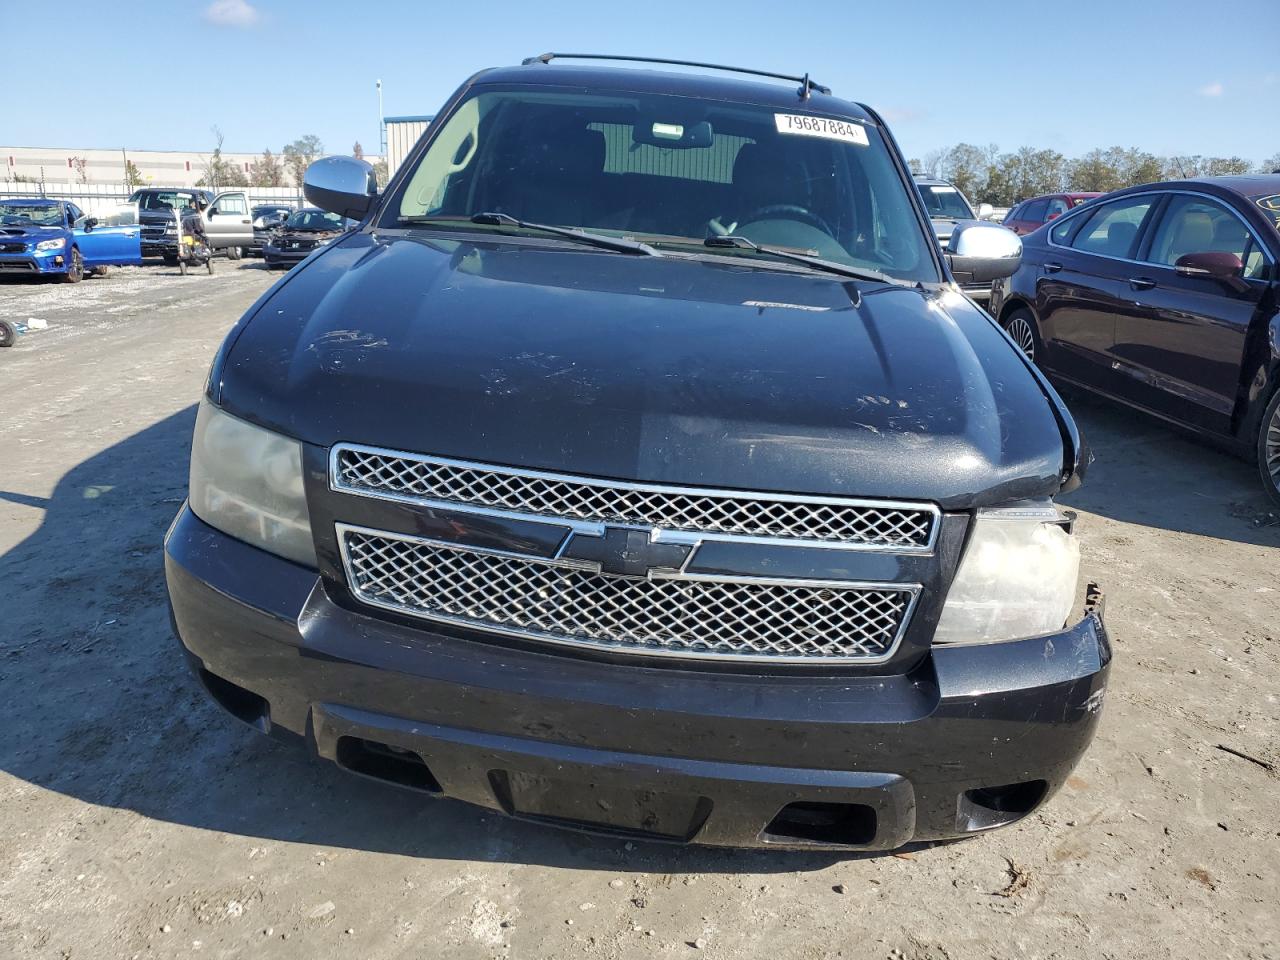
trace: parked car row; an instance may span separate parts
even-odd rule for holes
[[[207,247],[234,260],[252,252],[265,256],[270,267],[290,266],[352,225],[352,221],[312,208],[298,210],[290,204],[266,204],[250,208],[245,191],[229,191],[216,194],[206,190],[175,188],[145,188],[136,191],[110,215],[91,216],[71,201],[40,198],[0,199],[0,275],[53,276],[74,284],[87,275],[104,275],[111,266],[135,265],[150,257],[159,257],[169,266],[179,265],[179,221],[199,206]]]
[[[989,309],[1027,356],[1053,377],[1161,417],[1257,462],[1265,490],[1280,505],[1280,251],[1280,174],[1157,182],[1090,199],[1063,211],[1024,236],[1021,265],[1011,278],[996,281]]]

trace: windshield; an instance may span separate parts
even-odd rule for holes
[[[658,248],[682,248],[702,254],[765,261],[764,255],[747,247],[703,248],[706,238],[731,235],[857,267],[870,268],[897,279],[938,281],[936,266],[888,147],[876,127],[851,121],[779,112],[764,106],[663,95],[611,92],[586,93],[522,89],[485,91],[469,97],[451,114],[388,208],[384,228],[418,220],[414,227],[510,233],[518,228],[467,222],[479,213],[501,213],[521,220],[634,238]]]
[[[337,214],[314,210],[298,211],[290,216],[286,224],[287,229],[313,231],[336,231],[344,229],[344,219]]]
[[[973,219],[974,215],[963,195],[954,186],[920,184],[919,189],[927,212],[931,218]]]
[[[146,211],[162,211],[178,209],[186,209],[191,208],[193,193],[172,191],[166,192],[143,192],[139,191],[130,197],[130,202],[139,202],[139,209]]]
[[[0,225],[27,225],[60,226],[65,225],[61,209],[58,204],[40,204],[17,201],[0,202]]]

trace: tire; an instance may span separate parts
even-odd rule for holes
[[[228,258],[231,260],[239,260],[243,258],[245,254],[245,248],[241,247],[232,247],[228,249]]]
[[[207,272],[210,276],[214,273],[214,265],[212,253],[211,252],[206,261],[206,266]]]
[[[0,348],[6,348],[11,347],[15,344],[17,337],[17,329],[10,321],[4,320],[0,320]]]
[[[1007,316],[1001,325],[1028,358],[1034,362],[1038,361],[1042,352],[1042,344],[1034,315],[1026,308],[1019,308]]]
[[[71,251],[70,260],[66,273],[63,276],[63,282],[74,284],[80,282],[84,277],[85,273],[83,261],[82,257],[78,248],[73,247]]]
[[[180,274],[185,277],[187,274],[187,265],[185,260],[178,259],[177,263]]]
[[[110,275],[111,270],[109,266],[99,266],[91,269],[90,275],[97,278],[104,278]]]
[[[1264,488],[1274,504],[1280,507],[1280,389],[1277,388],[1267,406],[1259,427],[1257,442],[1257,459]]]

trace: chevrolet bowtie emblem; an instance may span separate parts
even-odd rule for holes
[[[560,556],[566,558],[586,561],[598,564],[601,573],[617,576],[644,578],[653,570],[680,570],[692,550],[692,544],[652,542],[650,530],[646,528],[607,526],[603,536],[598,537],[575,532]]]

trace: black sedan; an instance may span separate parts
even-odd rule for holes
[[[287,268],[301,261],[319,247],[325,246],[354,224],[355,222],[317,208],[307,207],[294,212],[267,240],[263,247],[263,256],[269,269]]]
[[[1050,375],[1162,417],[1257,461],[1268,494],[1280,504],[1280,227],[1280,174],[1164,182],[1125,189],[1074,210],[1024,237],[1023,260],[1013,278],[996,282],[990,309],[1013,339]]]

